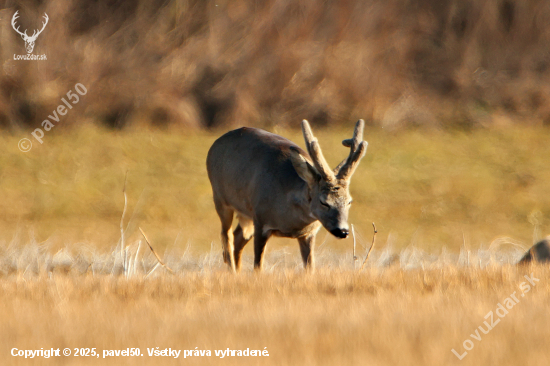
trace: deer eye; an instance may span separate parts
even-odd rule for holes
[[[320,201],[321,205],[327,208],[328,209],[330,209],[330,206],[322,201]]]
[[[350,200],[348,203],[348,205],[351,205],[353,201],[354,200]]]

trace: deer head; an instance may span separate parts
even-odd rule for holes
[[[13,28],[17,33],[21,35],[21,36],[25,42],[25,46],[27,53],[32,53],[37,38],[42,32],[47,24],[49,19],[46,12],[44,16],[45,20],[41,30],[34,30],[34,31],[31,37],[26,34],[27,30],[23,32],[19,31],[19,27],[16,27],[16,19],[19,18],[17,10],[16,13],[13,15],[11,23]]]
[[[312,215],[319,220],[326,229],[338,238],[346,238],[349,233],[348,218],[349,209],[352,201],[349,191],[350,180],[359,162],[366,152],[367,144],[363,139],[364,120],[359,120],[356,125],[353,138],[344,140],[342,144],[350,149],[349,156],[345,159],[333,170],[329,166],[322,153],[318,141],[314,136],[308,123],[305,119],[302,123],[302,129],[307,149],[312,161],[312,163],[295,151],[291,158],[298,175],[309,185],[310,207]]]

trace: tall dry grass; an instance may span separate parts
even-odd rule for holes
[[[215,265],[201,269],[179,269],[175,275],[159,272],[146,278],[144,273],[129,277],[72,269],[67,272],[61,261],[48,267],[52,270],[35,272],[21,267],[10,274],[0,274],[0,357],[3,365],[53,364],[150,365],[154,364],[233,365],[336,365],[432,365],[453,364],[546,365],[549,360],[546,343],[550,327],[547,305],[550,298],[547,267],[520,268],[495,262],[484,268],[475,265],[445,263],[440,259],[434,264],[409,270],[397,265],[386,267],[371,266],[361,273],[345,265],[321,268],[314,276],[288,266],[259,275],[248,271],[235,276],[220,266],[218,257]],[[31,361],[10,356],[13,347],[20,349],[77,348],[116,349],[139,347],[144,357],[99,359],[64,357],[49,360],[37,359]],[[481,342],[469,337],[484,322],[487,315],[514,292],[520,300],[488,334],[481,333]],[[147,349],[155,347],[183,350],[198,349],[213,351],[211,357],[176,359],[147,357]],[[269,350],[269,357],[260,358],[231,357],[221,360],[213,355],[215,349],[265,349]],[[540,280],[524,297],[520,296],[519,286],[531,272]],[[21,245],[19,249],[29,249],[23,258],[46,268],[49,259],[33,254],[32,246]],[[460,363],[450,349],[464,353],[462,344],[467,339],[474,340],[474,347]],[[2,270],[11,255],[4,252],[0,256]],[[204,265],[208,260],[187,257],[189,261]],[[333,261],[333,254],[325,253],[321,261]],[[104,263],[104,259],[97,258],[91,261],[96,265]]]
[[[456,125],[464,127],[508,124],[514,121],[526,124],[549,124],[549,60],[548,55],[550,6],[543,0],[424,1],[414,0],[325,1],[311,0],[228,1],[224,0],[114,1],[61,0],[44,2],[22,0],[5,2],[0,11],[0,55],[3,65],[0,76],[0,125],[13,128],[37,126],[59,103],[59,99],[80,81],[90,92],[74,111],[88,120],[116,128],[142,122],[163,126],[174,124],[191,127],[245,124],[263,126],[294,126],[305,117],[318,126],[365,117],[369,123],[391,127],[410,125]],[[13,55],[24,53],[23,42],[11,28],[10,20],[16,10],[20,10],[22,29],[35,29],[46,11],[51,21],[37,41],[35,54],[47,54],[49,60],[38,62],[13,61]]]

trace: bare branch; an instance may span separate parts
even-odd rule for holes
[[[371,252],[375,245],[375,239],[377,232],[376,227],[374,221],[372,224],[374,232],[373,233],[373,237],[371,246],[360,269],[360,271],[362,271],[369,257]]]
[[[140,226],[139,229],[145,239],[146,242],[159,263],[161,265],[167,270],[171,273],[174,274],[174,271],[164,264],[158,255],[153,248],[145,234],[141,228]]]

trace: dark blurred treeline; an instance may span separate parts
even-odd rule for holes
[[[0,125],[7,129],[37,127],[60,103],[60,98],[78,83],[85,85],[89,92],[63,120],[64,124],[92,122],[119,129],[134,123],[204,127],[244,125],[297,125],[303,117],[318,125],[329,125],[364,117],[369,123],[386,127],[417,126],[461,126],[466,128],[514,123],[550,125],[550,2],[543,0],[244,0],[102,0],[4,1],[0,11],[2,72],[0,79]],[[49,24],[37,39],[34,54],[47,54],[47,61],[14,61],[14,55],[26,54],[23,39],[11,28],[11,18],[17,9],[21,13],[17,23],[30,34],[41,25],[43,13],[49,14]]]

